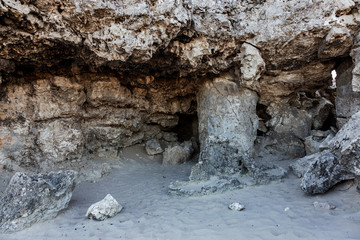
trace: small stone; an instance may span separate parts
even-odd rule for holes
[[[148,140],[145,145],[145,149],[148,155],[154,155],[162,153],[164,151],[161,146],[157,139],[150,139],[152,140]]]
[[[332,210],[336,208],[336,206],[330,204],[325,202],[319,202],[315,201],[313,204],[314,207],[319,209],[323,209]]]
[[[113,217],[121,211],[123,207],[109,194],[107,194],[105,198],[102,200],[91,205],[87,211],[86,216],[90,219],[92,219],[101,221],[107,218]]]
[[[241,211],[245,209],[244,205],[239,204],[241,203],[235,202],[233,203],[232,203],[227,207],[231,210],[237,211]]]

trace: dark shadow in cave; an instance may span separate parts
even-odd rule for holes
[[[192,139],[190,138],[194,138],[198,144],[198,138],[199,140],[198,133],[198,118],[196,113],[192,114],[178,114],[179,120],[178,125],[173,129],[171,130],[177,134],[179,142],[188,141]]]

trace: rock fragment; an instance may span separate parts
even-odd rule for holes
[[[174,145],[176,146],[166,148],[163,154],[163,164],[166,165],[174,165],[183,163],[189,160],[193,151],[192,143],[189,141],[185,141],[185,142],[179,145]]]
[[[319,202],[315,201],[313,204],[314,207],[319,209],[323,209],[332,210],[336,208],[337,207],[326,202]]]
[[[241,203],[235,202],[233,203],[232,203],[227,207],[231,210],[236,211],[241,211],[245,209],[245,206],[240,204]]]
[[[102,200],[91,205],[87,211],[86,216],[90,219],[98,220],[101,221],[114,216],[118,214],[121,211],[123,207],[109,194],[107,194],[105,198]]]
[[[157,139],[150,139],[152,140],[148,140],[145,145],[145,149],[148,155],[154,155],[162,153],[164,151],[161,146]]]

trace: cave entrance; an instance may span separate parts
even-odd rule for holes
[[[195,113],[191,114],[178,114],[179,119],[178,124],[173,130],[177,135],[180,142],[187,141],[191,140],[192,138],[198,143],[199,139],[198,134],[199,136],[198,129],[198,119],[196,111]]]

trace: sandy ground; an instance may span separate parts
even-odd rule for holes
[[[314,239],[318,240],[343,239],[360,239],[360,195],[356,190],[351,181],[340,184],[326,195],[312,196],[307,196],[300,190],[299,185],[300,180],[291,174],[281,182],[274,182],[268,185],[248,187],[243,189],[199,197],[181,198],[167,195],[167,187],[172,180],[186,180],[189,175],[193,162],[177,166],[162,166],[159,159],[148,159],[143,153],[139,154],[131,151],[123,154],[125,160],[121,168],[114,169],[110,174],[96,183],[84,182],[78,185],[67,210],[59,214],[57,218],[47,222],[35,224],[30,228],[16,233],[0,235],[0,240],[41,239],[94,239],[98,240],[117,239],[217,239],[284,239],[288,240],[297,239]],[[85,217],[86,210],[91,204],[100,200],[110,193],[124,208],[120,214],[104,221],[98,221],[90,220]],[[314,201],[327,202],[336,206],[336,210],[316,209],[313,205]],[[240,212],[228,210],[228,205],[233,202],[239,202],[245,205],[246,209]]]

